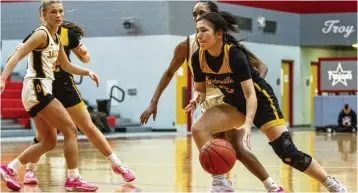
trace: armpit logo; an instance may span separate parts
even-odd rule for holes
[[[352,80],[352,71],[344,71],[340,62],[339,62],[335,71],[328,71],[328,79],[331,80],[333,79],[332,86],[334,86],[340,82],[341,83],[347,87],[347,79],[350,80]]]
[[[322,28],[322,32],[326,34],[330,33],[331,32],[335,33],[344,34],[343,36],[344,38],[348,38],[355,30],[353,25],[346,25],[348,26],[342,25],[338,25],[340,22],[340,20],[326,20],[324,24],[325,27]]]

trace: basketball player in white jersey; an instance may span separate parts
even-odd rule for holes
[[[25,164],[35,161],[43,154],[51,150],[56,146],[57,136],[57,128],[64,134],[64,153],[68,170],[68,177],[65,184],[65,189],[69,191],[76,191],[91,192],[96,191],[98,187],[84,181],[79,173],[78,164],[77,129],[63,105],[56,99],[52,96],[52,83],[54,79],[53,69],[58,61],[63,69],[73,74],[87,76],[94,80],[98,87],[99,81],[97,75],[90,71],[70,63],[67,58],[57,32],[59,27],[62,23],[64,10],[61,1],[55,0],[45,0],[41,2],[41,13],[44,20],[44,25],[35,30],[31,37],[18,49],[8,61],[3,72],[0,77],[0,88],[1,94],[5,87],[5,82],[19,61],[28,54],[28,66],[23,84],[22,97],[22,101],[25,108],[35,123],[37,132],[42,141],[29,147],[15,159],[6,165],[2,165],[0,169],[1,178],[11,190],[19,191],[21,187],[16,178],[18,170]]]
[[[73,75],[65,71],[58,65],[53,71],[55,78],[53,82],[53,96],[65,107],[71,118],[82,133],[86,135],[92,144],[98,149],[111,165],[112,170],[117,174],[121,175],[125,182],[130,182],[135,180],[135,173],[124,165],[112,149],[101,131],[96,127],[92,121],[89,113],[83,101],[79,91],[75,84],[74,85]],[[64,48],[66,55],[70,62],[70,55],[71,51],[84,63],[88,63],[90,59],[87,49],[80,41],[84,33],[81,27],[71,22],[65,21],[61,26],[57,32],[60,36],[61,42]],[[27,164],[27,169],[24,178],[24,184],[39,184],[36,176],[36,172],[37,161]],[[42,139],[37,135],[33,140],[33,144],[39,143]],[[31,34],[22,42],[26,42],[27,40],[32,34]]]
[[[185,41],[179,43],[175,48],[174,55],[169,67],[163,75],[156,90],[149,106],[143,113],[141,116],[141,123],[146,124],[150,116],[153,115],[153,120],[155,120],[157,111],[157,104],[162,93],[167,86],[174,75],[185,60],[192,71],[191,62],[190,58],[194,52],[199,48],[196,39],[195,34],[191,34]],[[231,142],[237,153],[237,159],[243,163],[248,170],[261,180],[268,192],[283,192],[283,188],[277,185],[274,180],[270,177],[265,169],[255,156],[249,151],[245,150],[242,142],[244,137],[242,131],[233,130],[222,133],[215,137],[225,137]],[[223,103],[223,95],[219,89],[215,88],[211,85],[207,85],[206,101],[202,105],[202,112],[213,106]],[[213,1],[201,1],[196,3],[193,9],[193,19],[195,23],[198,17],[207,12],[218,12],[218,7]],[[225,175],[213,176],[213,180],[211,192],[233,192],[235,191],[230,182],[227,180]],[[264,79],[267,73],[267,66],[249,51],[245,49],[249,56],[252,64],[259,72]]]

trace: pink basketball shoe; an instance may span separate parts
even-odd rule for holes
[[[26,170],[24,177],[24,184],[30,185],[34,185],[38,184],[38,181],[36,177],[36,172],[31,170]]]
[[[96,185],[92,184],[89,183],[83,180],[83,179],[79,177],[72,180],[71,181],[68,177],[64,186],[65,186],[66,191],[70,191],[87,192],[94,192],[99,188]]]
[[[134,179],[135,181],[135,173],[126,166],[112,166],[112,170],[117,174],[121,175],[124,181],[129,182],[133,181]]]
[[[5,182],[7,187],[12,190],[15,191],[19,191],[21,188],[21,186],[17,183],[16,174],[12,169],[8,168],[8,166],[6,165],[2,165],[0,169],[1,177],[1,179]]]

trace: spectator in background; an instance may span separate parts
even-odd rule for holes
[[[356,132],[357,130],[357,117],[356,112],[351,109],[348,104],[345,104],[344,107],[339,114],[338,119],[338,123],[339,127],[337,128],[337,132]]]

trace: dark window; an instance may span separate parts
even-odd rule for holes
[[[239,29],[241,30],[252,31],[252,19],[250,18],[241,17],[237,16],[238,24]]]
[[[275,34],[276,32],[277,27],[277,23],[274,21],[266,21],[266,25],[264,29],[263,30],[264,33],[271,33]]]

